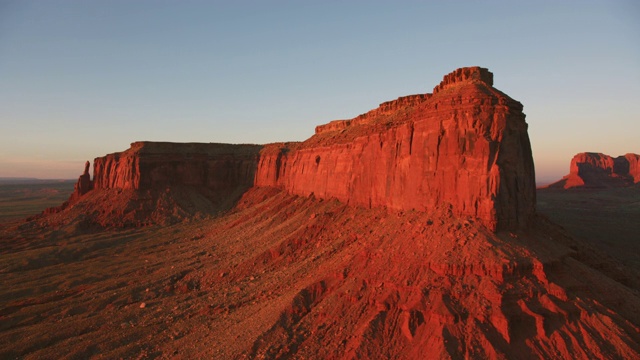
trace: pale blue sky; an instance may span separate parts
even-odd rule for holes
[[[577,152],[597,151],[616,156],[628,152],[640,152],[640,5],[635,1],[562,2],[558,1],[453,1],[449,2],[383,1],[0,1],[0,176],[29,176],[45,178],[75,178],[82,172],[84,160],[123,150],[136,140],[195,142],[260,143],[307,139],[316,125],[336,119],[351,118],[376,107],[379,103],[409,94],[430,92],[448,72],[462,66],[484,66],[494,73],[494,86],[524,104],[539,182],[554,180],[566,175],[571,157]]]

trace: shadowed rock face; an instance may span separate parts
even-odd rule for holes
[[[90,166],[90,162],[86,160],[84,172],[79,178],[75,188],[76,193],[80,196],[84,195],[93,188],[93,184],[90,178],[89,171]]]
[[[59,206],[46,208],[42,213],[44,215],[49,215],[57,213],[62,211],[80,200],[81,197],[86,194],[94,188],[89,172],[90,166],[91,165],[89,161],[86,161],[84,171],[82,175],[80,175],[74,187],[74,192],[70,195],[69,199]]]
[[[206,143],[135,142],[131,144],[131,148],[123,152],[111,154],[94,159],[94,181],[96,189],[127,189],[144,190],[179,185],[202,187],[215,191],[222,191],[239,187],[249,188],[253,183],[253,179],[257,163],[257,157],[260,145],[241,145]]]
[[[93,189],[93,183],[91,180],[89,172],[90,166],[91,165],[89,161],[86,161],[84,171],[82,175],[80,175],[74,187],[74,191],[65,205],[63,203],[63,207],[69,204],[77,201],[84,195]],[[51,209],[47,209],[47,211],[55,211],[56,207]]]
[[[126,151],[106,155],[95,159],[93,182],[89,174],[90,162],[86,163],[84,172],[80,177],[70,198],[60,206],[46,209],[44,215],[56,214],[68,209],[74,214],[58,219],[58,223],[72,222],[79,213],[88,223],[106,227],[126,227],[153,224],[171,224],[185,219],[227,210],[253,184],[260,145],[243,145],[202,143],[134,142]]]
[[[533,160],[522,105],[493,87],[493,76],[487,69],[472,67],[457,70],[445,76],[441,84],[435,87],[433,94],[412,95],[381,104],[379,108],[350,120],[339,120],[317,127],[315,135],[302,143],[270,144],[262,150],[255,182],[257,186],[274,186],[286,189],[290,193],[307,196],[312,194],[321,198],[336,198],[347,203],[362,206],[383,206],[404,210],[426,210],[443,203],[450,204],[454,213],[480,219],[491,230],[525,228],[535,211],[535,193]]]
[[[633,178],[633,182],[635,183],[639,183],[640,181],[640,155],[631,153],[627,153],[624,157],[628,163],[628,175]]]
[[[561,180],[548,187],[555,188],[561,187],[565,189],[582,187],[595,188],[614,187],[629,186],[640,181],[640,155],[631,153],[614,158],[608,155],[600,153],[585,152],[577,154],[572,158],[570,166],[570,173]]]

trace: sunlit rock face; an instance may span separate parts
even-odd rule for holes
[[[535,192],[534,169],[527,127],[521,104],[493,87],[493,73],[477,66],[457,70],[447,75],[431,94],[418,94],[383,103],[378,108],[350,120],[337,120],[317,127],[315,135],[301,143],[269,144],[262,149],[255,182],[256,186],[276,186],[298,195],[313,195],[320,198],[335,198],[350,204],[373,207],[380,206],[404,210],[425,210],[447,202],[455,214],[477,218],[491,230],[525,228],[535,211]]]
[[[476,219],[492,230],[526,228],[535,212],[535,192],[534,169],[527,127],[521,104],[493,87],[493,74],[483,67],[469,67],[456,70],[444,77],[431,93],[406,96],[383,103],[377,108],[350,120],[338,120],[316,127],[315,135],[303,142],[269,144],[264,146],[252,145],[140,142],[133,143],[130,149],[95,159],[93,187],[97,189],[113,189],[154,190],[178,186],[205,189],[218,197],[254,186],[281,188],[292,194],[322,198],[335,198],[345,203],[358,206],[425,211],[444,204],[450,206],[452,213]]]

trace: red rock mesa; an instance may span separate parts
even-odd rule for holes
[[[134,142],[129,150],[95,159],[93,186],[97,189],[155,189],[170,186],[187,186],[203,188],[223,194],[232,189],[255,187],[279,187],[292,194],[322,198],[334,198],[352,205],[370,207],[384,206],[401,210],[426,210],[442,203],[449,204],[455,214],[478,219],[491,230],[525,228],[535,212],[535,192],[534,169],[527,127],[521,104],[493,87],[493,74],[480,66],[459,69],[447,75],[431,94],[418,94],[383,103],[379,107],[353,119],[335,121],[316,127],[316,134],[304,142],[267,144],[261,149],[256,145],[189,144]]]
[[[628,186],[640,182],[640,155],[631,153],[613,158],[611,156],[600,153],[595,153],[587,152],[577,154],[572,158],[570,166],[570,173],[561,180],[548,186],[552,188],[561,187],[565,189],[581,187],[594,188]]]

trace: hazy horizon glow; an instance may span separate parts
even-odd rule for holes
[[[364,1],[341,2],[247,1],[234,2],[212,1],[139,1],[95,2],[71,1],[2,1],[0,9],[0,177],[76,178],[82,171],[86,160],[127,149],[133,141],[256,143],[305,140],[313,134],[315,126],[337,119],[349,119],[376,107],[379,103],[409,94],[431,92],[444,75],[459,67],[479,65],[494,72],[494,86],[524,104],[539,183],[557,180],[568,173],[570,159],[578,152],[602,152],[615,157],[630,152],[639,153],[640,115],[640,4],[631,1],[543,2],[514,4],[506,1],[441,3]]]

